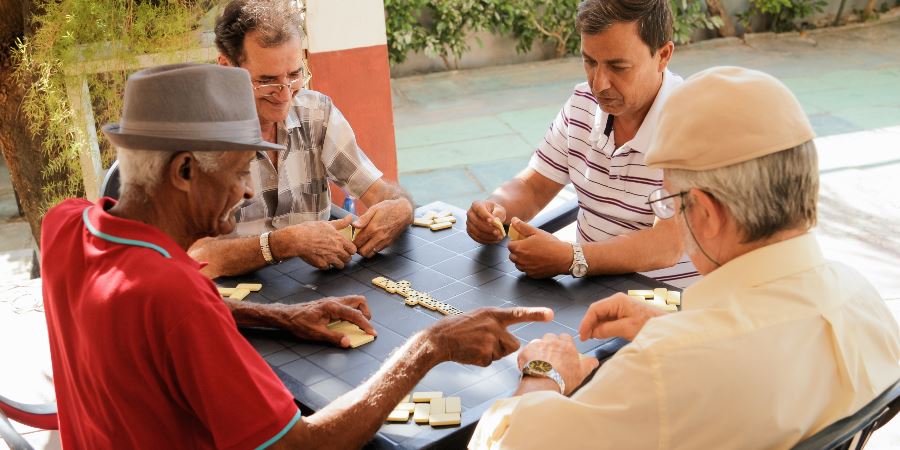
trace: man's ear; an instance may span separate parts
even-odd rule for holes
[[[701,234],[707,241],[721,236],[724,231],[726,226],[727,216],[724,206],[716,199],[708,193],[698,189],[691,189],[689,194],[693,198],[693,203],[688,209],[693,219],[691,224],[694,228],[694,232]]]
[[[217,57],[217,62],[219,65],[226,66],[232,66],[232,65],[226,56],[220,53],[219,53]]]
[[[191,182],[196,170],[196,161],[190,152],[180,152],[174,156],[169,164],[167,174],[170,182],[176,189],[187,192],[191,187]]]
[[[658,71],[663,72],[666,68],[672,57],[674,52],[674,44],[672,41],[668,41],[662,46],[657,51],[660,57]]]

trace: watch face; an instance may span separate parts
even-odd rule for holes
[[[587,272],[587,267],[584,265],[578,264],[574,266],[573,271],[573,275],[576,277],[583,277],[585,276]]]
[[[549,362],[538,360],[533,360],[528,363],[529,368],[534,371],[544,373],[548,372],[552,370],[552,366]]]

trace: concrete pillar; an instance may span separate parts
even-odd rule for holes
[[[306,18],[309,66],[313,76],[311,88],[329,96],[346,117],[354,130],[360,147],[389,180],[397,180],[397,162],[393,118],[390,79],[383,0],[306,0]],[[336,189],[333,199],[338,205],[343,199],[343,193]]]

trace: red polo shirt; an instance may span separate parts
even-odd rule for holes
[[[197,270],[202,266],[189,257],[165,232],[143,223],[115,217],[106,212],[116,201],[102,198],[97,204],[77,199],[64,201],[46,214],[42,228],[42,268],[44,301],[48,326],[62,442],[65,449],[146,448],[246,449],[268,446],[286,433],[301,417],[292,397],[267,364],[238,332],[233,318],[211,282]]]

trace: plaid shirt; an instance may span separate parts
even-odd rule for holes
[[[286,145],[287,150],[278,153],[278,168],[277,172],[266,152],[258,152],[250,167],[255,196],[243,204],[236,214],[237,226],[233,236],[251,236],[309,221],[328,220],[330,216],[331,196],[328,180],[332,181],[355,198],[360,198],[382,175],[358,146],[351,126],[327,96],[316,91],[302,90],[293,98],[293,105],[285,122],[277,125],[277,142]]]

